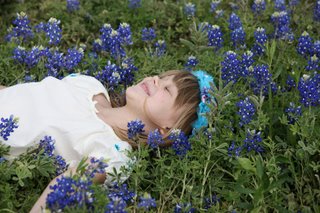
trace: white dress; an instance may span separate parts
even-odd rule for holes
[[[72,74],[60,80],[53,77],[47,77],[40,82],[36,82],[20,84],[0,90],[0,117],[8,118],[12,115],[19,118],[18,124],[18,128],[9,136],[7,141],[1,140],[6,144],[11,146],[10,158],[13,158],[27,150],[27,148],[36,144],[46,136],[51,136],[55,141],[55,153],[62,156],[66,161],[72,165],[76,165],[83,157],[90,157],[103,158],[108,160],[108,165],[106,172],[112,172],[114,167],[118,173],[121,166],[126,166],[130,161],[126,153],[131,150],[131,145],[117,137],[112,128],[100,119],[96,113],[95,103],[92,99],[94,95],[102,93],[110,100],[108,93],[102,84],[95,78],[88,76],[76,74]]]

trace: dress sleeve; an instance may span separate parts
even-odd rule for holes
[[[125,181],[128,177],[128,174],[123,174],[120,168],[125,167],[129,170],[132,164],[132,160],[128,157],[128,153],[132,150],[131,146],[126,142],[114,137],[109,137],[105,134],[100,135],[87,140],[81,144],[82,145],[75,148],[79,151],[82,156],[92,157],[100,159],[103,158],[109,166],[105,170],[107,176],[106,183],[107,184],[111,183],[113,178],[112,179],[112,174],[114,174],[114,169],[116,170],[117,174],[121,173],[120,178],[121,176],[121,181]]]
[[[73,73],[63,78],[62,81],[75,87],[82,90],[85,90],[91,94],[96,94],[103,93],[110,102],[110,100],[109,96],[107,92],[107,91],[101,82],[95,78],[91,76],[79,74],[80,73]]]

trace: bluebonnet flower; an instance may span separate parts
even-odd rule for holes
[[[250,75],[252,78],[250,85],[253,90],[254,94],[259,95],[261,91],[262,91],[265,96],[267,96],[269,92],[269,84],[273,93],[277,91],[276,83],[272,82],[271,76],[272,78],[272,74],[269,71],[269,69],[267,65],[258,65],[256,66],[255,66],[250,74]]]
[[[189,56],[187,61],[185,65],[185,70],[189,71],[193,71],[191,70],[199,63],[195,56]]]
[[[126,56],[125,50],[123,49],[122,44],[123,39],[120,35],[118,31],[112,29],[108,42],[108,49],[113,57],[115,58],[124,57]]]
[[[237,55],[236,53],[232,51],[229,51],[225,53],[225,55],[224,59],[221,63],[222,69],[221,68],[222,75],[222,79],[227,83],[232,82],[236,83],[241,76],[241,64],[239,60],[237,59]]]
[[[37,32],[41,32],[41,31],[45,32],[46,36],[49,40],[49,44],[52,45],[57,45],[60,43],[62,35],[62,31],[59,25],[60,25],[60,20],[58,20],[55,18],[51,17],[47,23],[46,24],[42,23],[36,26],[36,30]]]
[[[319,58],[315,55],[314,55],[311,57],[310,58],[308,62],[308,66],[307,64],[306,69],[308,71],[320,71],[320,68],[319,63],[320,65],[319,61],[320,62]]]
[[[90,159],[90,163],[87,167],[85,172],[85,176],[88,178],[92,178],[94,177],[96,173],[100,173],[100,174],[105,172],[105,168],[108,167],[108,164],[104,162],[104,159],[102,158],[100,159],[92,158]]]
[[[320,1],[318,0],[315,5],[314,10],[314,16],[313,16],[315,21],[320,21]]]
[[[184,7],[184,12],[185,14],[188,18],[193,17],[195,16],[196,8],[195,4],[190,2],[188,3],[186,3]]]
[[[246,124],[250,123],[256,111],[255,106],[249,99],[247,96],[244,100],[241,100],[235,105],[240,108],[239,109],[237,113],[239,116],[240,114],[240,120],[239,125],[242,126]]]
[[[110,202],[106,205],[105,213],[127,213],[127,211],[125,209],[127,206],[125,201],[120,197],[112,197]]]
[[[289,6],[292,7],[293,7],[297,6],[300,2],[300,0],[290,0],[289,2]]]
[[[241,65],[242,67],[241,72],[241,76],[243,76],[244,77],[249,75],[249,69],[254,62],[253,56],[255,55],[249,50],[249,51],[244,52],[242,56]]]
[[[224,14],[224,10],[216,10],[215,13],[216,13],[215,18],[217,18],[217,19],[223,16]]]
[[[138,120],[135,120],[128,122],[127,126],[128,128],[128,137],[129,139],[133,139],[133,140],[137,138],[135,137],[139,137],[137,136],[145,131],[143,129],[145,125],[141,122],[143,121],[136,119]]]
[[[50,76],[57,77],[61,69],[63,68],[64,64],[64,58],[63,53],[61,53],[57,50],[51,50],[53,51],[48,51],[46,55],[47,56],[47,60],[46,61],[45,66],[47,69],[47,76]]]
[[[320,58],[320,40],[318,40],[314,42],[313,49],[313,54],[316,54],[317,57]]]
[[[152,28],[143,28],[142,31],[142,40],[145,42],[149,42],[153,41],[156,37],[155,30]]]
[[[300,101],[305,107],[312,106],[316,106],[320,105],[320,74],[315,73],[313,77],[311,77],[308,75],[304,75],[300,80],[298,84],[298,88],[300,95]]]
[[[265,45],[267,41],[267,36],[264,28],[258,27],[255,31],[254,33],[255,41],[254,45],[252,49],[252,52],[256,55],[260,56],[261,55],[265,52],[266,47]]]
[[[237,157],[239,157],[241,153],[242,149],[242,146],[235,147],[235,142],[233,141],[230,145],[228,149],[228,154],[230,157],[234,155],[233,154]]]
[[[63,173],[67,170],[68,166],[65,160],[62,156],[58,155],[56,155],[54,159],[54,164],[56,168],[56,176],[57,176]]]
[[[62,210],[67,207],[85,207],[88,209],[93,209],[93,191],[91,188],[92,182],[83,178],[76,179],[69,177],[61,176],[63,177],[58,178],[56,184],[49,188],[54,191],[49,193],[46,199],[46,207],[48,207],[50,211],[55,212],[63,211]]]
[[[296,83],[292,76],[289,75],[287,78],[286,82],[287,88],[289,91],[293,88],[297,87],[296,86]]]
[[[155,45],[155,50],[154,55],[158,56],[159,57],[164,55],[166,51],[166,42],[163,40],[159,40],[155,43],[154,47]]]
[[[252,7],[251,7],[254,13],[259,15],[260,14],[266,9],[266,5],[265,0],[254,0]]]
[[[196,210],[193,206],[192,208],[192,204],[190,203],[180,203],[176,204],[176,205],[174,209],[174,213],[195,213],[196,211]]]
[[[275,0],[274,3],[274,7],[276,11],[282,11],[286,10],[285,0]]]
[[[285,109],[285,113],[287,114],[288,122],[290,124],[294,124],[302,114],[301,106],[299,106],[295,107],[295,104],[292,102],[290,102],[290,106],[289,107]]]
[[[220,202],[220,198],[215,194],[211,195],[210,197],[206,197],[204,200],[204,209],[208,209],[207,210],[211,208],[214,204],[215,205]]]
[[[217,8],[221,2],[221,0],[212,0],[212,2],[210,4],[210,12],[212,12],[216,11]]]
[[[250,131],[248,129],[246,137],[244,141],[243,149],[246,149],[247,152],[254,151],[257,153],[261,153],[265,151],[264,150],[262,146],[260,145],[262,141],[261,134],[261,132],[257,132],[257,134],[255,130]]]
[[[13,59],[22,64],[24,64],[27,53],[27,52],[24,47],[19,46],[17,47],[13,50]]]
[[[128,204],[131,203],[133,203],[134,200],[133,200],[136,194],[132,191],[129,190],[126,184],[119,185],[118,183],[114,182],[112,185],[107,188],[108,192],[108,196],[110,199],[115,198],[120,198]]]
[[[230,16],[229,21],[229,29],[233,31],[234,30],[238,28],[242,27],[242,23],[239,17],[239,16],[234,13],[233,12]]]
[[[7,141],[9,136],[14,132],[14,129],[18,128],[18,118],[16,118],[12,115],[11,114],[9,118],[3,118],[3,116],[0,120],[1,121],[0,126],[0,137],[4,138],[2,139],[6,141]]]
[[[313,44],[312,39],[306,31],[304,31],[298,40],[297,51],[298,53],[306,58],[312,53],[313,49]]]
[[[191,144],[188,139],[184,132],[179,129],[175,129],[174,131],[173,129],[168,138],[169,140],[173,141],[172,148],[178,156],[183,157],[187,154],[187,151],[191,150]]]
[[[119,84],[121,80],[120,71],[122,70],[115,64],[111,64],[111,63],[109,60],[107,64],[104,68],[104,69],[98,72],[95,77],[96,78],[103,83],[106,83],[106,85],[109,91],[113,91]]]
[[[96,39],[93,43],[92,45],[94,53],[95,52],[100,52],[102,49],[102,43],[101,39]]]
[[[67,10],[68,12],[72,12],[78,10],[79,10],[80,6],[80,2],[77,0],[66,0],[67,4]]]
[[[41,140],[40,141],[39,145],[39,149],[43,149],[44,151],[43,155],[44,154],[48,156],[51,157],[54,155],[54,150],[55,148],[54,143],[55,143],[54,139],[50,136],[43,136],[45,137]]]
[[[133,59],[131,58],[127,58],[123,60],[121,64],[120,81],[121,83],[125,85],[125,87],[126,87],[132,84],[134,79],[134,71],[135,73],[138,69],[133,63]]]
[[[43,52],[42,51],[43,47],[42,46],[38,47],[34,46],[30,52],[27,52],[24,62],[27,66],[29,69],[37,65],[41,58]]]
[[[245,47],[245,38],[246,34],[242,27],[240,27],[236,29],[231,32],[231,40],[233,44],[234,47]]]
[[[207,33],[208,39],[208,46],[213,46],[215,51],[219,50],[222,46],[224,41],[222,37],[223,35],[221,30],[219,26],[217,25],[213,25],[212,27],[208,29],[208,35]]]
[[[140,202],[138,204],[138,208],[142,208],[146,210],[149,210],[151,208],[156,208],[156,203],[155,199],[150,196],[150,194],[146,193],[145,193],[143,197],[141,195],[140,198]]]
[[[135,9],[141,7],[141,0],[129,0],[129,5],[127,6],[131,9]]]
[[[149,134],[148,135],[147,144],[153,149],[155,149],[159,147],[159,145],[164,144],[164,141],[161,134],[157,128],[156,130],[152,131],[151,130]]]
[[[29,20],[27,15],[23,12],[19,12],[21,13],[17,13],[17,17],[13,22],[13,23],[15,26],[15,27],[10,29],[8,35],[6,36],[6,40],[9,41],[11,41],[13,37],[14,38],[19,39],[17,38],[21,37],[23,42],[29,39],[34,37],[31,26],[28,24],[30,24],[30,20]]]
[[[110,24],[104,24],[100,30],[101,36],[100,34],[100,39],[102,43],[102,48],[106,51],[108,51],[109,47],[109,41],[111,34],[112,30],[113,30]]]
[[[67,52],[67,54],[64,58],[64,67],[67,71],[71,72],[81,61],[83,59],[84,53],[82,48],[77,49],[75,48],[69,48]]]
[[[130,25],[126,23],[120,23],[120,24],[117,31],[118,31],[120,38],[120,40],[121,44],[126,45],[131,45],[133,44],[132,39],[132,35]]]
[[[293,39],[293,34],[291,29],[289,25],[290,25],[290,18],[287,12],[286,11],[282,11],[280,12],[274,12],[271,17],[271,20],[273,24],[275,29],[274,36],[276,38],[292,41]]]

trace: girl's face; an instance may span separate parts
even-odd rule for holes
[[[147,118],[159,127],[162,128],[171,128],[176,121],[181,113],[181,109],[174,108],[174,104],[178,93],[178,89],[173,81],[173,76],[167,76],[160,79],[157,75],[152,77],[147,77],[137,84],[132,86],[127,89],[126,93],[127,105],[135,106],[137,110],[142,109]]]

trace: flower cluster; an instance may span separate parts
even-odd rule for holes
[[[299,54],[305,57],[310,56],[312,54],[313,50],[313,46],[312,39],[309,34],[305,31],[304,31],[298,40],[297,51]]]
[[[199,63],[195,56],[189,56],[187,61],[185,65],[185,70],[190,71],[192,71],[195,66]]]
[[[210,210],[211,206],[213,206],[217,204],[218,203],[220,203],[220,198],[215,194],[211,195],[210,197],[206,197],[204,200],[204,208],[208,210],[209,208]]]
[[[193,17],[195,16],[196,8],[195,4],[190,2],[188,3],[186,3],[184,7],[184,12],[185,14],[188,18]]]
[[[282,11],[286,10],[285,0],[275,0],[274,3],[274,7],[276,11]]]
[[[221,30],[219,26],[218,25],[214,25],[208,29],[208,35],[207,33],[208,41],[208,46],[213,46],[215,51],[219,50],[222,46],[224,41],[222,37],[223,35]]]
[[[65,57],[64,58],[64,67],[68,72],[72,72],[75,67],[79,64],[84,56],[84,52],[82,48],[77,49],[75,48],[69,48]]]
[[[178,129],[174,130],[173,129],[168,138],[169,140],[173,141],[172,148],[178,156],[183,157],[187,154],[187,151],[191,150],[191,144],[188,139],[184,132]]]
[[[263,54],[265,51],[266,47],[265,45],[267,41],[267,36],[264,28],[258,27],[255,31],[254,33],[255,41],[254,45],[252,49],[252,51],[255,55],[259,56]]]
[[[285,109],[285,113],[287,114],[288,123],[290,124],[294,124],[302,114],[302,111],[301,106],[294,107],[296,106],[295,105],[293,102],[290,102],[290,106],[289,107]]]
[[[127,6],[131,9],[136,9],[140,7],[141,7],[141,0],[129,0],[129,5]]]
[[[134,71],[135,73],[138,69],[133,63],[133,59],[131,58],[126,58],[122,61],[120,69],[120,83],[121,83],[126,87],[132,85],[132,84],[134,80]]]
[[[318,58],[316,54],[311,57],[310,58],[308,61],[308,65],[306,65],[306,70],[309,71],[320,71],[320,65],[319,61],[320,63],[319,56]]]
[[[253,5],[252,3],[252,7],[251,7],[253,12],[258,15],[262,13],[266,8],[266,5],[265,0],[254,0]]]
[[[274,26],[275,31],[274,32],[274,37],[277,38],[290,41],[293,41],[294,37],[294,36],[290,27],[290,18],[287,11],[283,11],[279,12],[274,12],[271,17],[271,20]]]
[[[247,97],[243,100],[241,100],[235,105],[240,108],[239,109],[237,114],[240,115],[240,123],[239,121],[240,126],[242,126],[246,124],[250,123],[256,111],[255,108],[254,104],[250,101],[248,97]]]
[[[231,51],[227,51],[225,54],[224,59],[221,63],[222,69],[221,67],[222,79],[227,83],[232,82],[236,83],[241,76],[241,62],[238,60],[237,55],[235,52]]]
[[[143,28],[141,33],[142,37],[142,41],[147,42],[151,42],[156,38],[156,34],[154,28],[150,28],[152,27],[148,28]]]
[[[254,94],[259,95],[262,90],[263,95],[267,96],[269,93],[269,86],[271,87],[271,91],[275,93],[277,90],[276,84],[273,82],[272,81],[272,75],[269,71],[269,69],[267,65],[259,65],[255,66],[250,74],[251,80],[250,85],[253,90]]]
[[[210,11],[211,13],[215,12],[217,8],[221,2],[221,0],[212,0],[212,2],[210,4]]]
[[[136,194],[128,189],[127,184],[125,184],[119,185],[118,183],[114,182],[110,187],[109,185],[107,189],[108,191],[108,196],[110,199],[118,197],[119,198],[120,198],[128,204],[129,203],[133,203],[133,200],[136,195]]]
[[[140,196],[140,200],[138,204],[138,208],[139,208],[143,209],[147,211],[151,208],[156,208],[156,203],[155,199],[150,196],[150,194],[146,193],[145,192],[144,196]]]
[[[50,186],[50,189],[54,191],[49,193],[46,199],[46,206],[50,211],[54,212],[58,212],[63,211],[64,208],[69,207],[85,207],[88,209],[93,209],[93,202],[94,200],[92,196],[94,191],[91,189],[92,181],[84,178],[78,178],[78,179],[71,177],[67,177],[63,176],[59,178],[58,177],[56,185]]]
[[[18,118],[16,118],[12,115],[11,114],[9,118],[3,118],[3,116],[0,120],[1,121],[0,126],[0,137],[4,138],[2,139],[6,141],[7,141],[10,134],[14,132],[14,129],[18,128]]]
[[[233,12],[230,16],[229,21],[229,29],[232,31],[240,27],[242,27],[242,23],[239,17],[239,16],[234,13]]]
[[[242,27],[240,27],[236,29],[231,32],[231,40],[233,44],[234,47],[240,47],[244,48],[245,46],[245,38],[246,34]]]
[[[251,66],[253,65],[254,61],[253,55],[254,56],[253,52],[249,50],[249,51],[244,52],[242,56],[241,63],[241,76],[243,76],[244,77],[249,75],[249,71]]]
[[[87,178],[89,178],[89,179],[94,177],[96,173],[103,173],[105,172],[105,168],[108,167],[108,163],[107,165],[102,158],[100,159],[92,158],[90,159],[90,163],[87,167],[85,173],[84,173]]]
[[[290,91],[291,89],[296,87],[296,83],[292,76],[290,75],[288,75],[286,82],[287,90]]]
[[[257,132],[254,130],[247,130],[246,138],[245,138],[243,142],[244,142],[242,146],[235,147],[235,143],[234,142],[229,146],[228,151],[229,156],[232,156],[233,154],[237,157],[239,157],[242,151],[244,150],[248,153],[252,151],[253,151],[256,153],[260,153],[264,152],[264,148],[261,145],[262,140],[261,136],[261,132]]]
[[[110,202],[106,205],[105,210],[106,213],[116,212],[119,213],[127,213],[127,211],[125,211],[125,209],[127,206],[126,202],[122,199],[119,197],[112,197],[111,199],[110,197]]]
[[[63,53],[61,53],[57,50],[52,50],[46,52],[47,59],[45,65],[45,66],[47,69],[47,76],[51,76],[56,77],[59,75],[59,71],[64,67],[64,58]]]
[[[79,10],[80,6],[80,2],[77,0],[66,0],[67,4],[67,11],[69,12],[73,12],[77,10]]]
[[[159,147],[159,145],[164,144],[164,141],[161,134],[157,128],[156,130],[152,131],[151,130],[149,134],[148,135],[147,144],[153,149],[155,149]]]
[[[174,209],[174,213],[195,213],[196,211],[196,210],[193,206],[192,208],[192,204],[190,203],[180,203],[176,204],[176,205]]]
[[[37,32],[45,32],[46,36],[49,40],[49,44],[52,45],[57,45],[60,43],[62,35],[62,31],[59,25],[60,25],[60,20],[51,17],[47,23],[45,23],[41,22],[40,24],[35,27]]]
[[[35,46],[29,51],[26,51],[24,47],[19,46],[15,48],[13,52],[13,58],[17,61],[22,64],[25,64],[28,68],[29,69],[36,66],[40,60],[41,58],[45,53],[45,52],[42,46],[39,47]]]
[[[22,38],[22,41],[25,41],[29,39],[34,37],[31,26],[29,25],[30,21],[27,16],[26,13],[22,12],[18,13],[17,12],[17,17],[13,22],[13,23],[15,26],[14,28],[10,29],[8,35],[6,36],[6,40],[8,41],[12,41],[12,38],[17,38],[15,39]]]
[[[318,0],[317,1],[314,8],[314,16],[313,16],[315,21],[318,21],[319,23],[320,19],[320,1]]]
[[[143,133],[144,131],[143,129],[145,125],[141,122],[143,121],[136,119],[138,120],[135,120],[128,122],[127,126],[128,128],[128,138],[133,140],[137,138],[139,134]]]
[[[155,46],[154,56],[155,55],[159,57],[164,55],[166,51],[166,42],[163,40],[159,40],[155,43],[154,47]]]
[[[315,73],[313,77],[307,76],[305,75],[304,77],[300,78],[300,80],[298,84],[298,88],[300,95],[300,101],[305,107],[312,106],[316,106],[320,105],[320,74]]]

